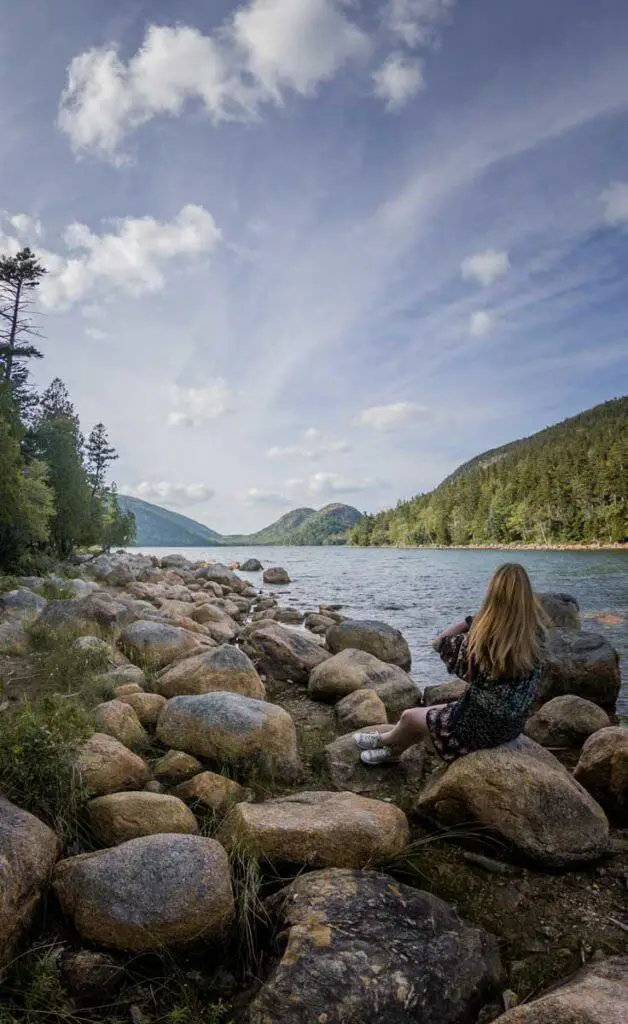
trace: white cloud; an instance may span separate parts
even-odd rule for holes
[[[283,446],[274,446],[267,450],[266,455],[267,459],[298,458],[313,460],[329,454],[345,453],[351,450],[349,443],[345,440],[340,439],[336,440],[325,439],[323,435],[316,428],[310,428],[302,433],[306,443]]]
[[[189,26],[150,26],[138,52],[125,64],[112,44],[77,55],[69,65],[67,84],[61,98],[57,126],[68,135],[76,153],[91,151],[120,163],[119,146],[127,134],[158,115],[179,115],[189,100],[200,101],[213,123],[255,119],[263,102],[282,103],[282,89],[291,89],[303,95],[313,95],[318,84],[333,77],[343,64],[369,52],[369,38],[345,16],[343,0],[253,0],[210,37]]]
[[[211,499],[215,492],[204,484],[186,484],[171,483],[166,481],[154,482],[145,481],[135,485],[121,485],[120,493],[143,500],[181,507],[185,507],[205,502]]]
[[[25,214],[16,214],[8,218],[18,238],[25,241],[41,239],[43,232],[41,222],[37,219]]]
[[[290,506],[294,502],[284,494],[270,490],[265,490],[253,487],[247,491],[245,498],[246,503],[250,505],[267,506],[275,507],[282,506]]]
[[[386,102],[387,109],[394,110],[400,109],[409,99],[424,87],[421,61],[415,58],[409,58],[397,53],[390,55],[381,67],[375,71],[373,77],[375,94]]]
[[[489,286],[507,273],[510,268],[510,260],[507,252],[490,249],[485,251],[471,255],[462,261],[461,268],[462,277],[466,280],[472,280],[484,286]]]
[[[607,223],[614,226],[628,224],[628,182],[615,182],[601,194],[600,199],[605,205],[604,216]]]
[[[97,341],[104,340],[108,337],[107,333],[97,328],[93,327],[87,327],[85,330],[85,334],[92,339]]]
[[[217,378],[201,388],[185,388],[174,386],[171,391],[171,402],[174,408],[168,416],[168,425],[176,427],[198,427],[210,421],[216,420],[233,411],[234,395],[222,378]]]
[[[492,328],[494,323],[494,319],[492,315],[486,311],[477,311],[471,314],[469,322],[469,333],[475,337],[481,337],[488,333]]]
[[[428,418],[428,411],[425,407],[409,402],[400,402],[395,404],[374,406],[363,410],[357,420],[359,425],[371,427],[379,431],[389,431],[394,430],[412,421]]]
[[[152,217],[116,219],[113,232],[97,234],[84,224],[74,223],[66,227],[63,238],[70,256],[39,249],[39,256],[49,272],[40,285],[39,294],[44,305],[49,308],[67,307],[95,291],[113,289],[135,296],[162,289],[165,284],[164,265],[178,257],[199,255],[210,252],[220,240],[221,234],[211,214],[202,206],[186,205],[172,221],[159,221]],[[83,307],[83,315],[94,315],[94,307]]]
[[[308,491],[313,495],[327,495],[356,493],[371,489],[380,483],[375,478],[365,478],[358,480],[347,479],[338,474],[320,471],[312,475],[306,482]]]
[[[433,45],[438,41],[438,29],[455,5],[456,0],[388,0],[384,9],[384,23],[391,32],[409,47]]]

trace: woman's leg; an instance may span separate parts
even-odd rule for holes
[[[427,740],[431,745],[427,723],[427,716],[428,712],[442,709],[448,705],[434,705],[428,708],[421,707],[408,709],[403,712],[397,724],[389,730],[380,733],[380,742],[391,749],[393,754],[397,755],[402,753],[411,746],[420,742]]]

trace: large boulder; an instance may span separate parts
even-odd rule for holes
[[[292,607],[280,607],[276,609],[275,619],[280,623],[290,625],[299,625],[303,623],[304,618],[304,614],[297,609]]]
[[[48,602],[45,598],[26,588],[19,588],[0,595],[0,614],[4,614],[17,617],[20,617],[27,614],[38,614],[45,608]]]
[[[554,627],[580,630],[581,626],[578,602],[575,597],[566,593],[547,592],[536,595],[543,609]]]
[[[263,582],[272,585],[288,585],[291,581],[287,570],[281,567],[270,567],[263,572]]]
[[[312,670],[330,657],[329,652],[304,632],[286,628],[274,623],[268,623],[249,633],[243,641],[243,647],[246,652],[264,673],[278,680],[289,680],[296,682],[307,683]]]
[[[335,620],[328,616],[313,612],[305,615],[305,625],[308,630],[318,635],[326,635],[327,631],[335,624]]]
[[[522,736],[511,743],[491,749],[476,751],[435,772],[429,779],[418,800],[418,810],[446,826],[480,827],[487,838],[491,836],[522,855],[547,866],[558,867],[597,859],[607,851],[609,828],[604,811],[575,780],[551,753],[528,738]]]
[[[254,558],[250,558],[243,563],[240,567],[240,570],[244,572],[257,572],[262,570],[262,563],[258,559]]]
[[[82,938],[97,945],[129,951],[159,950],[200,940],[222,938],[233,918],[234,906],[228,858],[223,848],[214,840],[191,835],[161,834],[134,839],[112,848],[71,858],[58,864],[54,876],[54,887],[63,912],[67,915]]]
[[[388,720],[386,708],[382,700],[374,690],[368,689],[362,689],[349,694],[337,703],[335,709],[339,726],[346,731],[353,729],[360,729],[367,726],[387,724]]]
[[[265,689],[249,657],[239,648],[226,644],[219,647],[188,657],[164,670],[158,677],[155,684],[158,692],[168,698],[184,695],[192,695],[218,691],[238,693],[256,699],[264,699]]]
[[[617,823],[624,826],[628,825],[628,728],[617,726],[605,728],[593,734],[585,743],[574,776]]]
[[[134,711],[143,727],[151,728],[155,726],[161,712],[166,703],[166,698],[156,693],[137,692],[120,694],[120,687],[116,693],[116,698],[122,702],[128,704]]]
[[[137,715],[131,706],[118,700],[112,700],[100,704],[93,710],[93,721],[98,731],[110,735],[126,746],[132,749],[143,749],[149,745],[149,738]]]
[[[335,655],[313,669],[309,677],[308,692],[313,699],[334,702],[357,690],[368,689],[375,691],[385,705],[388,715],[392,718],[398,717],[402,710],[421,704],[421,692],[419,686],[407,673],[397,666],[385,662],[371,654],[361,650],[348,648]]]
[[[212,565],[204,566],[199,569],[195,572],[195,579],[215,583],[237,593],[242,593],[249,589],[248,583],[240,578],[230,569],[226,566],[218,563]]]
[[[579,748],[592,733],[610,725],[610,719],[606,712],[597,705],[581,697],[573,695],[565,695],[554,698],[545,704],[533,715],[528,720],[525,727],[525,734],[542,746],[549,747]]]
[[[50,600],[43,608],[37,618],[38,625],[47,627],[54,630],[69,629],[77,629],[92,621],[84,608],[84,600]]]
[[[273,864],[305,865],[311,867],[362,867],[380,862],[399,854],[409,842],[409,831],[406,816],[401,810],[391,804],[358,796],[353,793],[305,792],[266,801],[259,804],[241,803],[234,807],[220,828],[216,838],[228,849],[244,850],[248,855],[263,858]]]
[[[425,745],[415,745],[405,751],[397,761],[389,762],[376,766],[365,766],[360,759],[360,751],[356,745],[351,732],[336,739],[325,746],[320,757],[320,763],[332,787],[340,791],[351,791],[361,795],[399,801],[403,793],[418,792],[423,776],[425,765]],[[378,731],[378,727],[368,727],[362,731]]]
[[[617,956],[586,965],[562,985],[553,987],[548,993],[513,1009],[498,1018],[495,1024],[624,1024],[628,1019],[628,956]]]
[[[191,616],[194,621],[204,626],[211,637],[219,643],[224,644],[232,642],[237,636],[239,632],[239,628],[233,617],[218,605],[207,603],[193,606]],[[237,607],[234,611],[239,614]]]
[[[252,1002],[245,1017],[246,1024],[305,1024],[322,1021],[326,1024],[418,1024],[468,1024],[476,1020],[479,1009],[499,988],[502,975],[497,940],[482,929],[465,924],[449,906],[430,893],[409,887],[388,876],[373,872],[332,869],[301,875],[291,885],[266,901],[266,910],[274,926],[276,966]]]
[[[326,636],[327,647],[335,654],[348,648],[362,650],[384,662],[398,666],[408,672],[411,666],[411,655],[407,642],[400,631],[383,622],[372,620],[354,620],[348,619],[331,627]]]
[[[227,692],[214,692],[195,696],[178,696],[169,701],[161,714],[157,727],[157,738],[166,746],[208,759],[217,765],[230,765],[240,771],[254,768],[268,777],[293,782],[299,769],[298,761],[296,731],[292,718],[286,711],[276,705]]]
[[[10,960],[20,942],[32,925],[43,893],[54,865],[60,853],[60,843],[55,833],[37,818],[0,796],[0,971]]]
[[[94,733],[77,753],[76,766],[84,786],[93,793],[100,795],[130,790],[140,790],[150,779],[150,772],[144,761],[111,735],[101,733]]]
[[[199,760],[190,755],[178,750],[170,750],[154,763],[153,770],[156,779],[170,785],[182,783],[202,772],[203,766]]]
[[[197,651],[200,646],[199,637],[183,629],[171,625],[150,620],[140,620],[131,624],[122,631],[119,641],[121,648],[132,660],[156,669],[162,668],[184,655],[193,651]]]
[[[459,678],[439,684],[432,685],[424,687],[423,696],[423,705],[430,706],[456,702],[462,698],[466,692],[468,684]]]
[[[610,712],[614,712],[621,683],[618,654],[605,637],[597,634],[566,629],[555,629],[547,634],[546,652],[541,679],[540,698],[543,702],[564,694],[574,694],[592,701]]]
[[[223,815],[235,804],[248,798],[247,790],[236,782],[220,774],[207,771],[198,774],[175,788],[174,795],[187,802],[199,811],[210,811],[218,815]]]
[[[194,815],[178,797],[150,792],[120,792],[98,797],[88,802],[87,811],[91,831],[101,845],[112,846],[143,836],[164,833],[198,834],[198,825]]]

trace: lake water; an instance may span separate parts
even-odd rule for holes
[[[379,618],[402,630],[408,641],[413,657],[412,675],[423,685],[444,681],[443,665],[431,647],[431,640],[446,627],[477,610],[493,570],[506,559],[520,561],[530,574],[535,589],[570,592],[579,601],[584,628],[605,635],[620,652],[623,680],[621,716],[628,719],[628,553],[619,551],[595,552],[437,550],[408,550],[336,547],[252,547],[175,549],[191,560],[244,561],[255,556],[265,567],[276,564],[286,568],[293,582],[290,586],[269,588],[286,604],[292,604],[303,610],[316,610],[320,603],[343,605],[343,613],[356,618]],[[162,557],[172,549],[133,549]],[[242,574],[256,586],[261,586],[261,573]],[[610,624],[598,621],[600,615],[616,616],[622,622]]]

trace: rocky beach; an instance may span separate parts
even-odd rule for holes
[[[465,688],[434,661],[442,683],[413,678],[410,648],[401,632],[383,621],[347,619],[338,605],[298,609],[287,600],[291,577],[284,567],[241,566],[260,577],[256,586],[225,565],[122,552],[80,562],[68,576],[8,580],[0,599],[0,738],[4,748],[0,765],[0,1020],[14,1023],[36,998],[57,1019],[223,1024],[409,1024],[415,1020],[435,1024],[621,1024],[628,1016],[628,732],[614,717],[621,681],[618,655],[606,637],[582,628],[577,594],[540,594],[551,622],[538,705],[518,741],[472,754],[446,767],[414,746],[395,765],[362,766],[351,732],[395,721],[405,708],[457,700]]]

